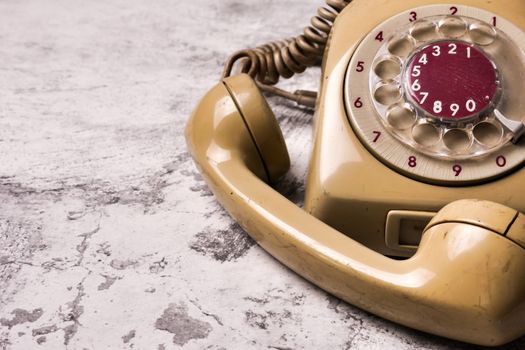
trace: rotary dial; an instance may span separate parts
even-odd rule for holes
[[[525,36],[522,30],[504,19],[480,9],[464,6],[433,5],[411,10],[390,19],[375,29],[358,47],[347,70],[345,93],[345,101],[352,126],[365,145],[382,161],[406,174],[428,182],[448,183],[453,182],[461,184],[488,180],[508,172],[525,161],[524,143],[521,137],[525,130],[525,98],[520,91],[525,77]]]

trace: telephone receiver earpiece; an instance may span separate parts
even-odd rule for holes
[[[238,75],[223,80],[206,95],[193,113],[186,131],[186,138],[193,157],[209,185],[221,203],[249,234],[266,250],[278,260],[305,278],[329,292],[350,303],[389,320],[427,332],[476,344],[494,346],[509,342],[525,333],[525,250],[515,242],[525,242],[525,216],[513,209],[488,201],[464,200],[452,203],[441,210],[426,228],[417,253],[408,260],[394,260],[374,252],[332,228],[293,204],[268,185],[286,173],[289,167],[288,153],[277,121],[253,80],[248,75]]]

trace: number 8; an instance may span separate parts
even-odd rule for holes
[[[436,101],[435,100],[433,109],[434,113],[441,113],[443,110],[443,106],[441,101]]]

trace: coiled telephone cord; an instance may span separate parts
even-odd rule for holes
[[[273,86],[278,82],[280,77],[288,79],[294,75],[303,72],[308,68],[317,64],[322,57],[332,28],[336,18],[352,0],[326,0],[326,6],[320,7],[316,15],[311,18],[311,25],[305,28],[302,34],[294,38],[280,41],[271,42],[252,49],[244,49],[233,54],[225,64],[223,78],[230,76],[235,65],[239,62],[241,72],[250,75],[258,84],[263,91],[275,94],[294,101],[299,104],[314,108],[317,93],[310,91],[299,90],[292,93]]]

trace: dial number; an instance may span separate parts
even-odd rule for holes
[[[459,104],[453,103],[450,108],[452,113],[452,116],[456,116],[460,109],[460,108]]]
[[[459,177],[462,172],[463,169],[461,165],[457,164],[453,166],[453,170],[455,174],[455,177]]]
[[[363,61],[358,61],[356,68],[356,71],[359,72],[363,72],[365,69],[364,64],[366,63]]]
[[[380,138],[382,134],[380,131],[373,131],[373,133],[375,136],[373,140],[374,143],[377,143]]]
[[[421,66],[419,65],[415,65],[413,68],[412,72],[412,76],[415,77],[419,77],[421,74]]]
[[[421,90],[421,86],[418,79],[417,79],[413,82],[412,86],[412,90],[417,92],[417,91]]]
[[[451,8],[450,6],[451,15],[456,15],[458,12],[458,8],[456,6],[452,6]]]
[[[507,160],[505,156],[501,155],[497,157],[496,162],[497,166],[501,168],[505,167],[507,164]]]
[[[408,160],[408,165],[412,168],[418,167],[417,166],[417,158],[414,156],[410,156]]]
[[[469,99],[466,104],[466,109],[470,112],[474,112],[476,110],[477,106],[476,102],[472,99]]]

